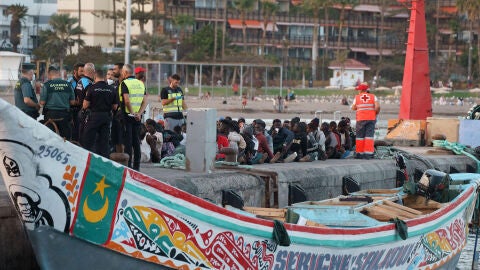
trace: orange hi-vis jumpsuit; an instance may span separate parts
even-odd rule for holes
[[[359,155],[373,155],[374,151],[374,136],[376,119],[375,102],[375,95],[366,92],[362,92],[355,96],[355,103],[357,108],[356,113],[356,153]]]

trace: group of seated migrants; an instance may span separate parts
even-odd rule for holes
[[[308,123],[297,117],[287,120],[274,119],[272,125],[268,127],[265,121],[261,119],[256,119],[249,123],[241,116],[237,121],[228,116],[220,118],[217,122],[217,146],[215,160],[220,161],[225,161],[228,155],[234,155],[234,162],[251,165],[255,164],[293,162],[309,162],[317,160],[352,158],[354,153],[355,136],[348,117],[344,117],[339,121],[324,122],[320,124],[320,120],[316,117]],[[187,136],[186,131],[186,124],[176,127],[174,131],[164,130],[164,123],[162,119],[157,120],[147,119],[140,133],[141,137],[142,162],[158,163],[163,158],[179,154],[185,154]]]

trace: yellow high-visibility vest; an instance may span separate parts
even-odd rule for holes
[[[127,87],[128,88],[130,104],[134,112],[130,112],[128,108],[125,105],[125,111],[128,113],[138,113],[145,95],[145,87],[142,81],[132,78],[130,78],[123,81]],[[120,102],[124,101],[123,100],[121,85],[120,83],[119,90]]]
[[[164,113],[177,112],[182,112],[183,110],[182,103],[183,105],[183,98],[181,99],[176,99],[172,102],[163,106],[163,111]],[[168,93],[168,99],[175,98],[178,96],[182,96],[182,93],[178,92],[179,93]]]

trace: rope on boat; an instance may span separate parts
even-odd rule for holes
[[[465,145],[457,143],[451,142],[446,141],[448,140],[433,140],[432,142],[434,147],[440,147],[449,150],[458,155],[462,154],[472,159],[476,164],[477,169],[477,173],[480,173],[480,163],[479,159],[475,156],[475,151]]]
[[[154,165],[156,166],[165,168],[169,168],[184,169],[186,168],[185,163],[186,165],[186,160],[185,155],[184,155],[180,153],[175,155],[165,157],[160,160],[160,163]]]

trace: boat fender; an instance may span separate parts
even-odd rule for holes
[[[395,225],[396,230],[401,238],[405,241],[408,237],[408,226],[405,221],[402,220],[397,217],[396,218],[390,219],[390,222],[394,223]]]
[[[359,182],[355,180],[352,176],[344,176],[342,179],[342,194],[344,195],[348,195],[351,193],[356,192],[361,190]]]
[[[227,205],[229,205],[238,209],[244,210],[243,209],[244,205],[244,201],[243,199],[238,193],[231,189],[226,189],[228,190],[222,190],[222,204],[224,208]]]
[[[289,208],[286,213],[285,216],[285,222],[289,223],[298,224],[299,218],[300,220],[300,215],[295,212],[291,209]]]
[[[274,242],[281,246],[289,246],[290,244],[290,239],[287,231],[282,222],[278,220],[273,220],[274,224],[273,231],[273,238]]]
[[[307,200],[306,192],[301,185],[297,184],[289,184],[288,189],[289,196],[288,199],[288,204],[291,205],[296,203],[303,202]]]

